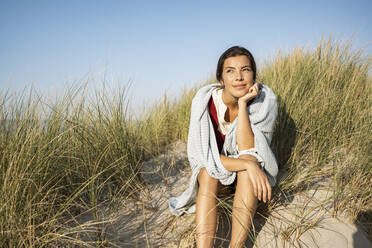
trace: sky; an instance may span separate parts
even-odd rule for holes
[[[191,87],[214,76],[219,55],[232,46],[239,45],[251,51],[257,62],[258,68],[266,61],[275,56],[279,49],[285,52],[296,46],[312,48],[317,46],[322,35],[326,40],[331,35],[333,40],[351,40],[354,48],[364,47],[366,54],[372,54],[372,1],[221,1],[217,0],[193,1],[137,1],[55,0],[35,1],[0,0],[0,90],[19,91],[32,85],[44,95],[59,95],[69,84],[89,81],[89,84],[99,88],[103,81],[115,88],[128,85],[132,104],[137,106],[150,103],[164,94],[176,96],[186,87]]]

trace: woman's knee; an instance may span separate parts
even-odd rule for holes
[[[240,212],[242,208],[245,210],[249,210],[249,213],[254,214],[255,211],[257,206],[258,201],[257,198],[254,193],[253,185],[250,178],[249,177],[248,173],[245,171],[240,171],[237,175],[237,182],[235,194],[234,204],[234,208],[238,208]]]
[[[237,178],[239,184],[239,182],[243,183],[242,182],[246,183],[251,184],[251,182],[247,171],[245,170],[241,171],[238,171],[237,174]]]
[[[247,171],[239,171],[237,174],[237,181],[236,190],[245,194],[248,196],[254,196],[254,190],[253,185],[251,179],[250,179]]]
[[[210,190],[217,191],[218,187],[218,179],[214,178],[210,176],[205,168],[202,168],[199,173],[198,176],[199,187],[202,188],[206,188]]]

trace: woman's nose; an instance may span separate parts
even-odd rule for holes
[[[243,79],[243,75],[242,72],[238,72],[237,75],[237,80],[241,81]]]

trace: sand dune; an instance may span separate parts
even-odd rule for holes
[[[194,234],[195,218],[194,214],[175,217],[169,212],[167,200],[171,196],[178,195],[187,187],[190,171],[188,164],[185,143],[177,142],[170,147],[167,152],[144,163],[141,174],[146,183],[147,187],[143,189],[140,199],[136,201],[130,200],[123,202],[123,206],[119,211],[109,214],[103,209],[101,211],[103,236],[115,247],[191,247],[195,246]],[[254,235],[247,240],[246,247],[314,247],[329,248],[334,247],[341,248],[345,247],[368,248],[372,247],[371,243],[362,229],[349,222],[347,216],[339,214],[334,218],[333,213],[332,191],[329,180],[313,186],[310,190],[296,194],[290,197],[284,198],[272,209],[264,214],[256,214],[254,221]],[[215,247],[228,247],[231,221],[221,210],[219,213]],[[86,224],[93,220],[85,219]]]

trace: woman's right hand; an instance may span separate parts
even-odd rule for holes
[[[255,98],[259,96],[259,86],[257,82],[256,82],[249,88],[247,93],[243,96],[238,99],[239,106],[244,103],[246,103]]]
[[[254,193],[257,198],[261,201],[261,199],[265,202],[271,199],[271,186],[266,175],[256,162],[250,160],[246,160],[246,164],[245,166],[254,189]]]

